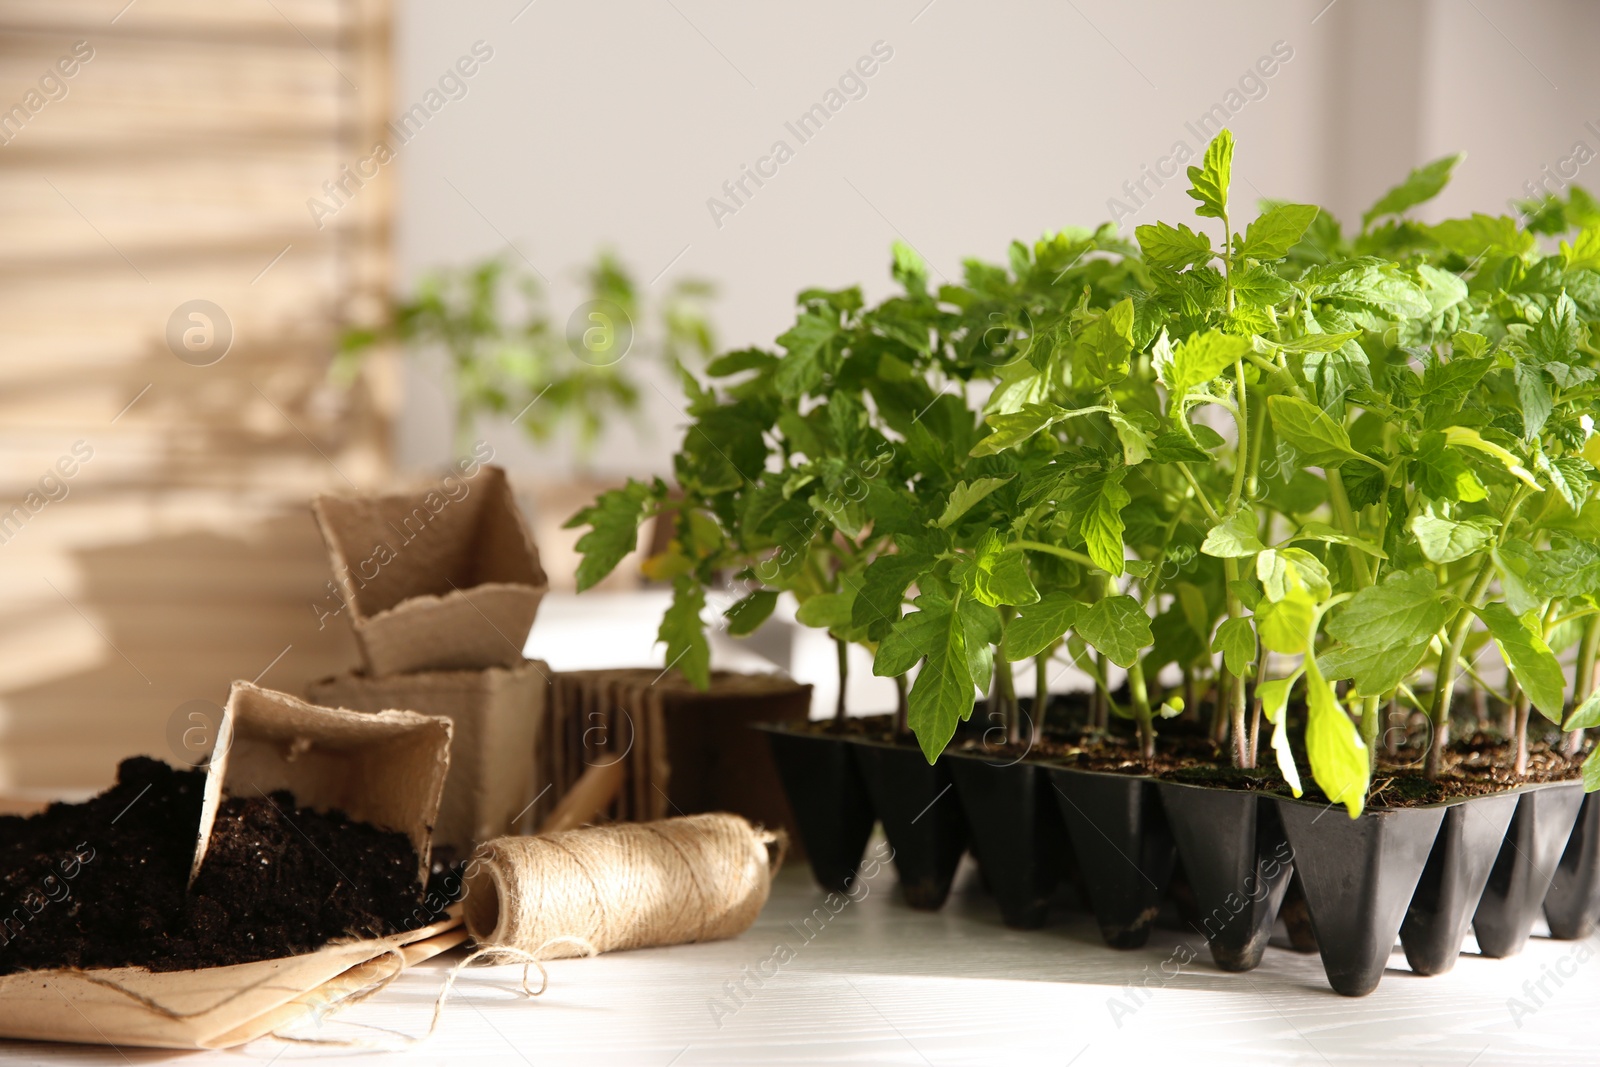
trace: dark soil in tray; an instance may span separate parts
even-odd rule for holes
[[[217,815],[206,860],[191,892],[185,891],[199,824],[204,774],[139,756],[122,762],[115,787],[82,804],[56,804],[34,817],[0,816],[0,974],[55,967],[95,968],[134,965],[165,971],[240,963],[305,953],[342,936],[385,936],[407,928],[420,900],[416,854],[407,836],[350,820],[341,813],[297,808],[289,793],[225,798]]]
[[[1231,749],[1208,740],[1200,723],[1181,719],[1160,724],[1156,757],[1148,762],[1140,758],[1135,737],[1120,732],[1092,733],[1078,727],[1047,723],[1045,736],[1029,746],[1004,744],[975,711],[973,719],[961,727],[949,751],[1011,764],[1020,760],[1091,771],[1145,775],[1191,784],[1292,797],[1292,793],[1278,772],[1269,745],[1270,726],[1264,724],[1257,769],[1237,769],[1231,766]],[[1393,756],[1380,752],[1368,797],[1369,808],[1408,807],[1496,793],[1522,786],[1580,778],[1583,755],[1567,756],[1558,749],[1559,733],[1529,741],[1528,772],[1520,777],[1513,773],[1514,745],[1497,733],[1480,731],[1451,743],[1445,758],[1445,776],[1429,782],[1421,771],[1424,753],[1403,751]],[[846,718],[845,722],[814,721],[801,728],[822,735],[894,743],[891,715]],[[1296,737],[1297,761],[1301,769],[1304,800],[1326,802],[1309,773],[1309,768]],[[898,743],[915,745],[909,733]],[[1065,717],[1051,708],[1057,723]]]

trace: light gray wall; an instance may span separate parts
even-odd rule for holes
[[[1107,0],[979,4],[957,0],[762,4],[685,0],[404,2],[400,3],[397,106],[413,103],[480,39],[494,55],[398,154],[400,276],[505,250],[508,240],[551,281],[559,319],[578,300],[572,277],[601,244],[616,249],[643,280],[699,275],[720,287],[715,314],[725,344],[768,343],[791,322],[794,293],[805,286],[863,283],[870,297],[887,293],[887,246],[901,235],[951,278],[967,255],[1000,260],[1010,239],[1106,219],[1116,197],[1136,211],[1123,226],[1190,213],[1181,176],[1139,205],[1122,190],[1182,143],[1202,147],[1191,127],[1212,105],[1243,104],[1228,121],[1238,139],[1234,195],[1243,202],[1260,195],[1325,202],[1349,220],[1411,166],[1462,147],[1470,156],[1440,208],[1495,211],[1581,138],[1600,151],[1592,50],[1600,15],[1586,3],[1435,0],[1116,4]],[[621,428],[603,443],[592,468],[601,475],[664,472],[682,416],[648,390],[643,435]],[[399,431],[401,462],[412,467],[437,464],[449,451],[449,407],[436,373],[413,371]],[[808,144],[785,129],[881,40],[894,53]],[[706,203],[781,138],[795,155],[719,227]],[[573,470],[570,449],[530,450],[508,429],[492,436],[512,467],[552,480]],[[1282,41],[1272,77],[1239,84]]]

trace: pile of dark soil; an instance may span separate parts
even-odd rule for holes
[[[410,927],[421,897],[415,851],[405,834],[381,830],[334,812],[320,813],[296,807],[290,793],[225,798],[217,815],[205,863],[191,891],[185,891],[199,824],[204,775],[138,756],[122,762],[115,787],[82,804],[56,804],[34,817],[0,816],[0,974],[55,967],[95,968],[134,965],[165,971],[248,962],[308,952],[341,936],[385,936]]]

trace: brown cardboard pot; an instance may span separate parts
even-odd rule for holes
[[[462,942],[458,914],[421,928],[385,938],[336,941],[305,955],[222,967],[153,973],[137,967],[23,972],[0,978],[0,1037],[188,1049],[231,1047],[278,1030],[399,968],[427,958]],[[208,768],[193,870],[198,871],[224,789],[235,796],[289,789],[301,806],[342,810],[353,818],[407,834],[419,854],[419,878],[425,881],[431,833],[449,763],[451,722],[406,711],[386,711],[376,715],[320,707],[243,681],[233,684]]]
[[[518,665],[539,604],[548,587],[536,550],[502,469],[487,465],[468,478],[449,476],[437,485],[403,493],[357,497],[319,496],[311,505],[328,549],[344,609],[348,611],[367,673],[374,676],[428,670],[467,670]]]
[[[313,703],[371,713],[396,709],[449,718],[454,725],[449,772],[445,782],[432,842],[464,858],[477,844],[500,836],[525,832],[533,825],[532,804],[545,783],[534,769],[543,762],[551,674],[548,664],[525,659],[518,667],[465,671],[424,672],[374,677],[352,671],[311,683],[307,693]]]

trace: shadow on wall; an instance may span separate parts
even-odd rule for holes
[[[0,587],[12,594],[0,632],[0,786],[27,789],[99,786],[111,781],[120,758],[142,753],[181,762],[209,744],[209,726],[193,717],[192,700],[223,704],[231,681],[242,678],[300,695],[311,680],[355,664],[357,653],[344,616],[328,615],[330,569],[308,503],[313,493],[372,487],[383,475],[383,424],[364,382],[346,393],[325,386],[325,361],[303,353],[331,351],[328,335],[282,334],[234,349],[213,366],[190,367],[159,346],[114,373],[127,397],[149,390],[111,426],[73,428],[96,450],[66,499],[52,504],[0,550]]]

